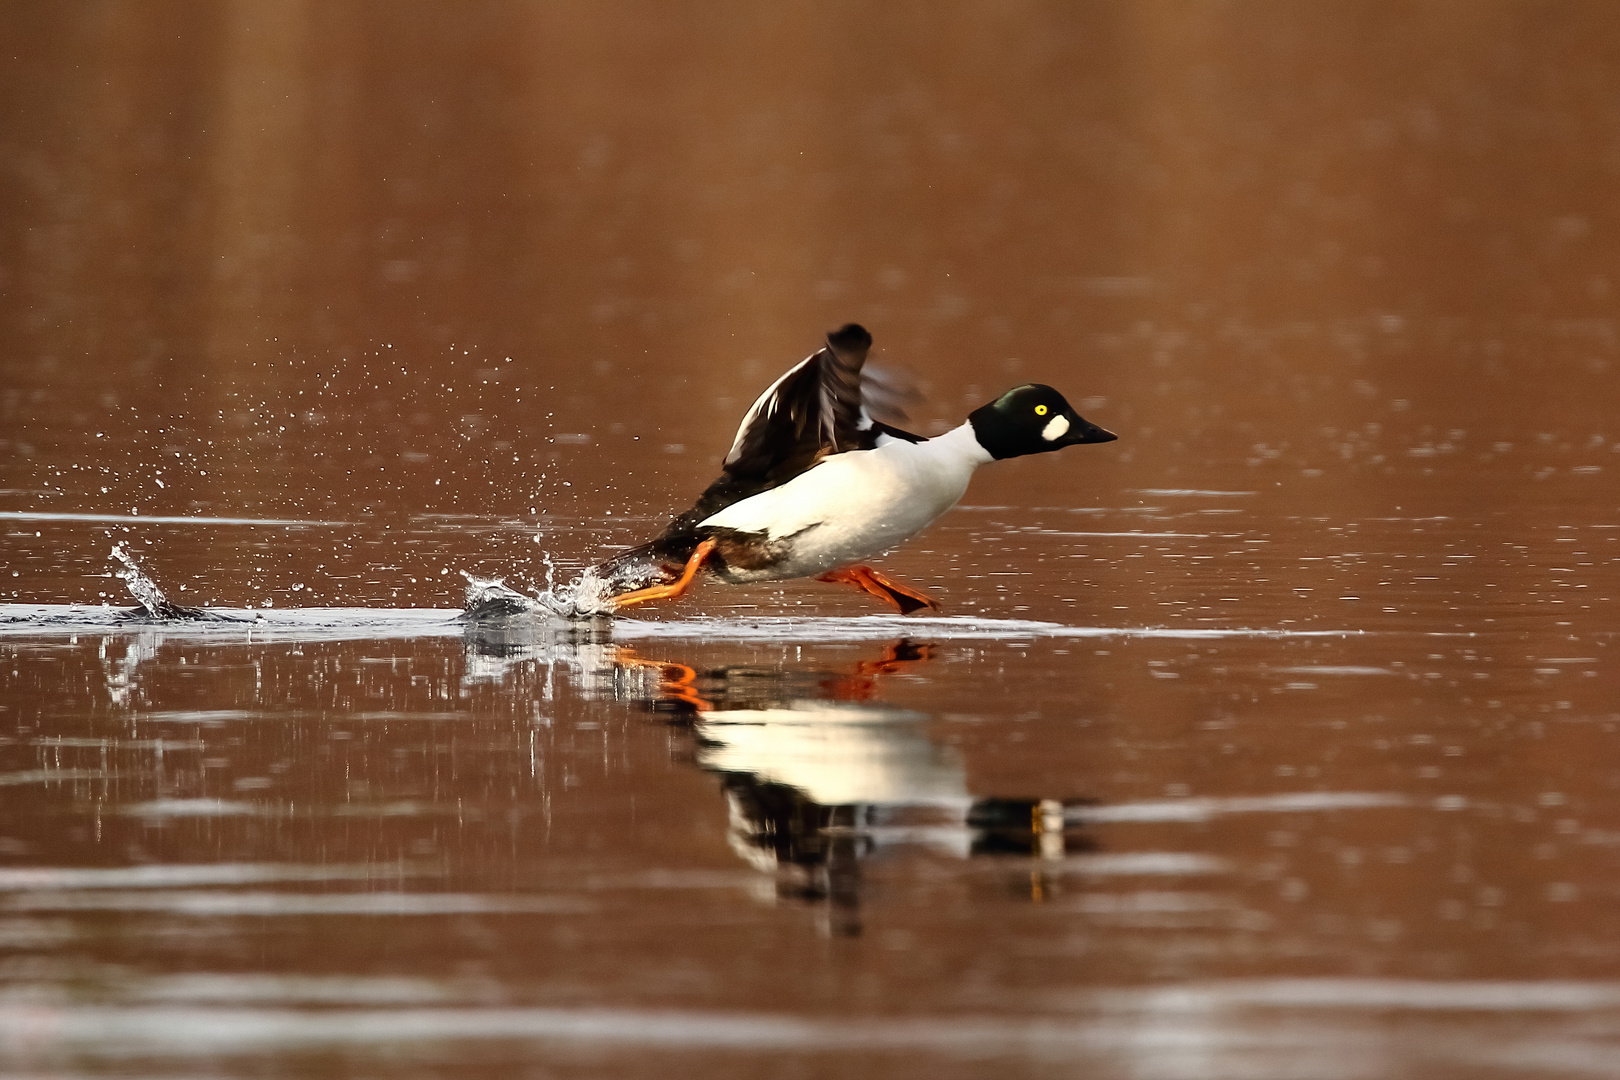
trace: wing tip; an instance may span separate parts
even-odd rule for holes
[[[847,352],[863,352],[870,349],[873,340],[871,334],[862,326],[856,323],[849,323],[827,334],[828,343],[836,350]]]

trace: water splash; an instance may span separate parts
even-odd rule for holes
[[[183,607],[175,604],[167,598],[153,579],[143,572],[123,542],[118,542],[111,550],[110,557],[118,562],[122,568],[114,571],[117,576],[124,580],[127,588],[148,617],[163,620],[195,620],[215,618],[213,614],[200,609]]]
[[[611,615],[617,608],[612,598],[625,590],[614,588],[613,583],[597,575],[593,569],[587,569],[575,581],[557,588],[552,592],[557,602],[563,605],[571,618],[591,618]]]
[[[544,613],[547,609],[537,597],[531,597],[506,586],[502,578],[481,578],[462,572],[467,584],[463,608],[465,615],[474,620]]]
[[[611,615],[615,609],[611,599],[613,592],[608,583],[588,570],[573,582],[555,585],[548,567],[548,588],[531,597],[510,587],[500,578],[481,578],[465,573],[467,587],[463,609],[466,617],[474,621],[524,615],[543,615],[574,621],[587,620]]]

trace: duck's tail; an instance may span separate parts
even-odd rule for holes
[[[606,596],[613,597],[648,588],[672,584],[680,578],[687,563],[703,538],[688,532],[666,533],[653,540],[615,554],[590,568],[587,573],[602,583]]]

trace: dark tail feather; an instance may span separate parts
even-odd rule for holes
[[[620,552],[593,566],[589,573],[608,584],[612,596],[639,589],[671,583],[678,579],[700,540],[696,535],[684,534],[661,536],[647,543]]]

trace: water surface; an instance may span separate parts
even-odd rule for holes
[[[726,13],[649,4],[384,8],[338,5],[20,8],[0,16],[14,53],[0,80],[0,1046],[17,1075],[1071,1076],[1153,1078],[1580,1078],[1620,1074],[1620,674],[1614,658],[1620,528],[1614,160],[1620,141],[1620,20],[1603,4],[1028,4],[872,10],[833,3]],[[707,484],[753,394],[850,319],[928,392],[912,423],[935,434],[1014,382],[1050,382],[1120,441],[986,467],[963,505],[880,566],[940,599],[941,617],[899,619],[834,586],[702,587],[681,603],[585,625],[462,617],[469,577],[535,592],[655,530]],[[157,619],[136,606],[116,544],[178,605],[209,617]]]

